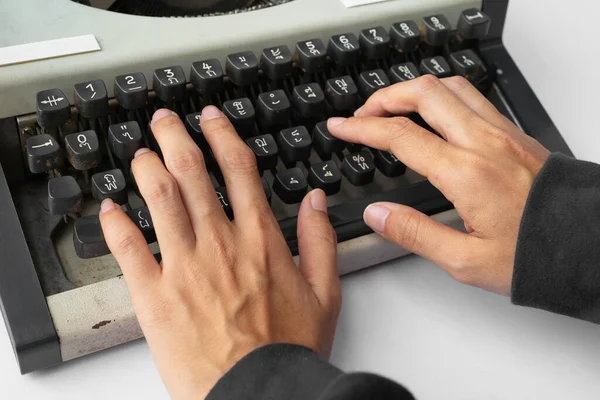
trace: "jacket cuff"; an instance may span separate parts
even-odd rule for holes
[[[533,307],[590,321],[600,323],[600,165],[578,160],[556,153],[550,156],[534,182],[527,201],[521,223],[516,250],[511,299],[514,304]]]
[[[288,344],[272,344],[254,350],[243,358],[222,377],[208,395],[206,400],[220,400],[281,399],[292,400],[317,399],[335,379],[344,374],[340,370],[321,358],[313,351],[303,346]]]

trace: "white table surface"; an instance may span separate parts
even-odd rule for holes
[[[332,362],[344,369],[376,372],[406,384],[420,400],[545,399],[600,399],[600,326],[536,310],[514,307],[507,299],[456,283],[436,267],[422,258],[412,256],[342,278],[344,305],[339,325]],[[578,158],[600,162],[600,115],[597,95],[600,91],[600,49],[594,16],[600,9],[597,2],[586,0],[512,0],[505,33],[505,41],[509,50]],[[7,334],[0,327],[0,399],[12,399],[164,399],[168,398],[144,340],[137,341],[68,363],[53,369],[24,376],[19,375]]]

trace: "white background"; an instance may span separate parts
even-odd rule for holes
[[[535,310],[513,307],[507,299],[457,284],[427,261],[413,256],[343,278],[344,308],[341,317],[332,361],[341,368],[381,373],[407,385],[419,400],[548,399],[598,399],[600,395],[600,326]],[[594,17],[600,12],[599,2],[588,0],[512,0],[505,35],[507,47],[578,158],[600,162],[600,114],[597,96],[600,91],[600,39]],[[116,399],[168,399],[145,341],[139,341],[98,353],[47,371],[20,377],[6,331],[0,327],[0,399],[42,398],[47,400]]]

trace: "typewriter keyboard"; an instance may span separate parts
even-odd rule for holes
[[[153,111],[165,107],[175,111],[184,122],[190,135],[202,150],[218,197],[229,218],[234,218],[222,176],[199,126],[200,111],[207,105],[218,106],[232,122],[241,137],[255,153],[265,191],[292,249],[295,241],[295,218],[299,203],[310,188],[322,188],[329,197],[332,221],[338,228],[360,219],[365,205],[372,200],[394,200],[393,194],[414,192],[415,202],[428,200],[434,191],[423,186],[424,179],[411,171],[390,153],[343,142],[328,133],[326,119],[333,116],[349,116],[379,89],[429,73],[441,78],[457,74],[465,77],[482,90],[489,84],[489,77],[476,52],[477,41],[486,36],[490,26],[490,19],[477,9],[462,12],[455,30],[443,15],[434,15],[419,21],[400,21],[390,26],[366,26],[361,32],[336,34],[326,41],[301,37],[293,49],[283,45],[264,49],[260,54],[244,51],[229,55],[223,63],[216,59],[198,60],[188,72],[178,65],[158,66],[151,77],[135,71],[125,71],[111,82],[93,80],[74,84],[72,96],[57,89],[44,90],[37,94],[37,122],[23,141],[23,149],[33,184],[20,200],[21,216],[35,226],[37,221],[49,222],[52,242],[47,243],[31,228],[25,228],[33,256],[39,258],[36,264],[57,262],[73,285],[80,286],[120,275],[120,270],[109,253],[99,222],[98,207],[102,199],[110,198],[124,207],[160,257],[151,217],[137,189],[129,164],[140,147],[149,147],[161,155],[149,125]],[[109,98],[106,83],[114,86],[114,98]],[[442,198],[437,209],[449,207]],[[342,233],[349,238],[363,233]],[[416,114],[415,121],[427,126]]]

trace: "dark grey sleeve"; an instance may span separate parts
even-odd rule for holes
[[[600,324],[600,165],[577,160],[560,154],[552,154],[543,167],[533,185],[526,204],[519,232],[512,285],[512,300],[514,304],[538,308]]]
[[[206,400],[352,400],[366,399],[375,400],[414,400],[411,394],[400,385],[385,378],[370,374],[360,373],[346,374],[321,358],[311,350],[305,347],[291,344],[271,344],[255,350],[243,358],[224,375],[207,396]]]

